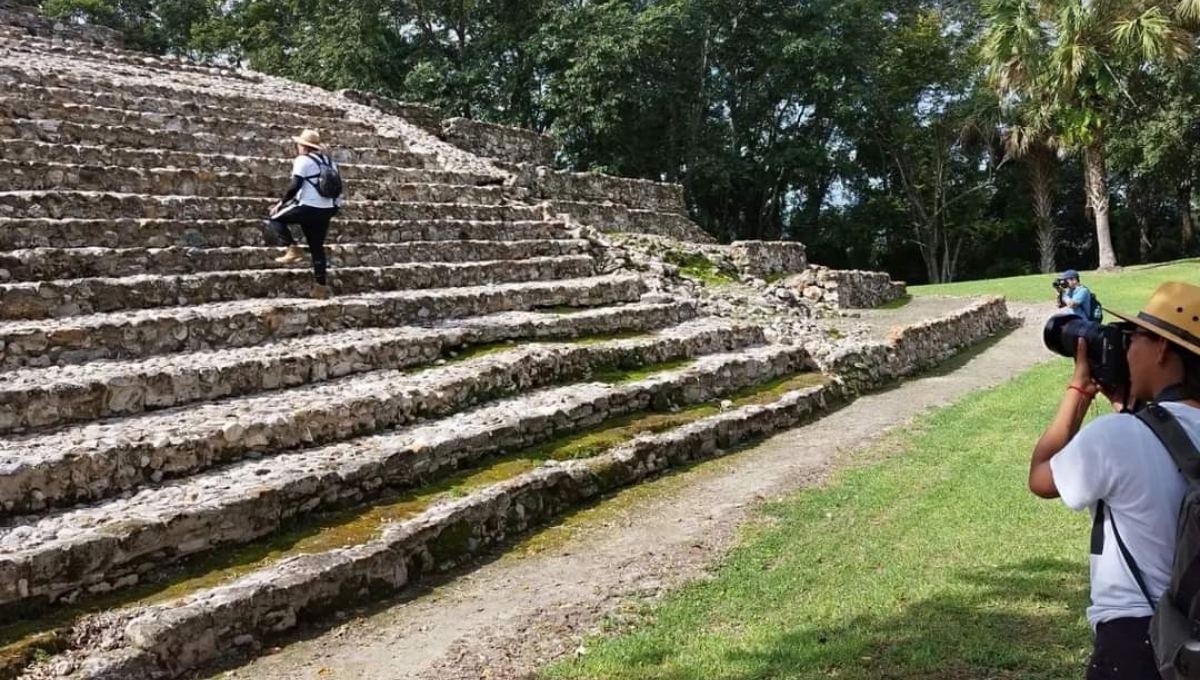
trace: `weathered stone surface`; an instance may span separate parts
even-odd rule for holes
[[[0,219],[0,250],[18,250],[36,248],[133,248],[262,246],[268,237],[265,219],[186,220],[117,218],[111,219],[67,218],[46,218]],[[395,220],[366,220],[340,214],[332,225],[326,241],[331,244],[400,244],[414,241],[567,239],[574,237],[562,222],[534,220],[411,219]]]
[[[623,385],[583,384],[532,394],[454,417],[440,423],[294,455],[283,454],[266,465],[254,460],[175,484],[146,490],[131,498],[42,519],[34,524],[19,523],[0,533],[0,605],[32,598],[56,599],[85,585],[114,581],[147,562],[169,561],[223,544],[245,542],[275,530],[281,522],[319,507],[358,501],[384,484],[402,484],[498,451],[518,449],[626,412],[700,402],[802,369],[809,357],[799,347],[768,347],[739,353],[704,356],[691,366]],[[21,579],[28,584],[23,590],[14,586]]]
[[[223,118],[254,121],[268,113],[272,123],[300,129],[308,127],[324,130],[342,129],[371,133],[376,130],[367,123],[347,119],[343,111],[320,109],[305,112],[293,110],[289,107],[268,111],[263,108],[248,108],[213,102],[199,102],[186,98],[175,98],[134,94],[121,89],[89,90],[83,88],[69,89],[52,85],[43,86],[0,75],[0,82],[5,85],[5,98],[56,105],[73,102],[83,102],[92,106],[172,116],[188,116],[206,118]]]
[[[249,197],[278,196],[280,186],[290,174],[290,166],[278,168],[272,173],[232,173],[199,169],[141,168],[0,160],[0,175],[6,177],[8,191],[45,191],[58,190],[114,192],[112,193],[214,197]],[[439,184],[436,180],[458,181],[464,178],[452,173],[433,173],[421,170],[413,172],[412,182],[397,178],[384,179],[344,177],[343,199],[349,206],[360,200],[371,201],[493,203],[506,200],[522,200],[524,196],[521,189],[504,189],[496,187],[480,187],[473,184]]]
[[[117,278],[76,279],[0,284],[0,319],[31,319],[54,318],[138,309],[202,304],[221,301],[306,296],[312,281],[311,271],[294,269],[224,271],[177,275],[142,275]],[[595,273],[595,263],[588,254],[518,260],[453,263],[410,263],[379,267],[347,267],[329,270],[329,284],[341,294],[541,281],[586,277]]]
[[[29,140],[0,140],[0,158],[14,162],[59,163],[73,165],[95,165],[147,170],[160,169],[181,169],[204,170],[216,173],[235,173],[263,175],[281,181],[290,173],[292,160],[286,152],[273,157],[255,156],[241,156],[225,153],[201,153],[147,148],[143,149],[114,148],[92,145],[58,144]],[[434,159],[426,154],[411,152],[396,152],[387,165],[339,162],[340,173],[349,182],[362,178],[403,183],[426,183],[468,185],[495,183],[494,177],[477,173],[439,170]],[[339,153],[335,150],[330,154],[336,157]]]
[[[833,270],[827,267],[811,265],[800,274],[780,283],[779,287],[793,290],[815,304],[823,304],[836,309],[864,309],[878,307],[906,296],[906,285],[902,282],[893,282],[887,273],[852,270]]]
[[[714,243],[714,239],[686,216],[679,213],[634,209],[619,204],[555,200],[547,201],[547,210],[553,215],[562,216],[584,224],[591,225],[604,232],[659,235],[682,241],[702,243]]]
[[[0,322],[0,367],[45,366],[107,358],[139,357],[178,352],[249,346],[272,340],[353,328],[376,328],[503,312],[569,305],[587,307],[639,300],[646,284],[636,276],[623,275],[561,281],[371,294],[322,301],[293,299],[252,300],[32,322]]]
[[[515,175],[515,184],[529,188],[533,197],[544,199],[555,199],[568,201],[597,202],[609,201],[633,208],[686,215],[682,186],[645,180],[617,177],[595,173],[580,173],[560,171],[549,167],[520,163],[507,166]]]
[[[0,25],[19,27],[29,36],[69,39],[84,44],[91,44],[108,48],[123,48],[123,38],[119,32],[101,26],[66,24],[44,17],[29,7],[11,2],[5,2],[0,5]]]
[[[728,247],[730,256],[741,274],[760,278],[764,278],[804,271],[807,266],[806,246],[796,241],[735,241]]]
[[[587,500],[643,480],[672,467],[721,455],[724,451],[804,421],[841,400],[842,391],[836,384],[788,393],[770,405],[748,407],[721,414],[665,434],[642,437],[603,456],[558,466],[547,466],[458,500],[439,505],[387,529],[382,537],[365,545],[294,558],[236,581],[170,603],[129,611],[116,626],[126,645],[118,651],[95,651],[93,670],[78,676],[79,680],[101,678],[100,669],[119,668],[132,680],[181,673],[180,658],[191,664],[209,663],[246,634],[263,641],[277,634],[266,622],[301,619],[307,612],[324,610],[333,602],[355,601],[356,593],[397,591],[408,584],[410,575],[448,569],[499,542],[539,524]],[[459,537],[457,550],[446,551],[449,536]],[[129,659],[136,658],[144,665],[135,670]]]
[[[858,391],[869,390],[891,381],[937,365],[959,351],[1013,326],[1017,322],[1009,316],[1005,299],[997,297],[989,297],[966,305],[962,310],[946,316],[893,330],[887,342],[847,342],[833,343],[816,341],[805,344],[822,371],[839,376],[851,389]]]
[[[259,216],[264,220],[278,198],[167,196],[152,196],[104,192],[72,191],[51,191],[29,192],[0,192],[0,218],[105,219],[173,219],[178,220],[235,219]],[[459,219],[486,221],[507,221],[534,220],[542,217],[542,211],[536,206],[505,205],[507,188],[495,187],[452,188],[449,192],[435,185],[408,185],[399,188],[411,194],[403,201],[357,201],[344,207],[340,214],[347,218],[372,220]],[[459,197],[463,202],[428,202],[432,197],[452,201]],[[464,202],[473,200],[491,202]]]
[[[459,117],[442,121],[440,134],[441,138],[458,147],[478,156],[516,163],[527,163],[546,166],[552,165],[560,145],[551,137],[529,130],[487,123]]]
[[[252,247],[182,248],[40,248],[0,252],[0,269],[7,270],[10,281],[40,281],[71,278],[120,277],[153,274],[158,275],[258,269],[308,269],[308,262],[283,266],[273,262],[280,252],[279,248]],[[587,254],[591,249],[590,242],[580,239],[478,240],[412,241],[402,243],[356,243],[327,245],[326,252],[331,267],[383,267],[400,263],[430,262],[453,263],[561,257]]]
[[[522,339],[566,338],[626,331],[649,331],[684,319],[695,312],[688,304],[637,304],[623,307],[609,307],[572,314],[504,313],[426,328],[369,329],[288,340],[254,347],[166,356],[148,359],[9,371],[0,390],[0,430],[38,428],[128,414],[326,381],[369,371],[402,369],[436,360],[466,346]],[[147,437],[154,436],[153,426],[168,427],[168,420],[143,427],[132,421],[108,423],[106,429]],[[0,453],[9,448],[10,456],[42,446],[37,440],[0,441]],[[67,439],[86,439],[86,435],[60,431],[52,436],[51,450]],[[279,402],[294,401],[296,410],[312,407],[307,398],[279,398]],[[761,332],[737,329],[748,342],[762,342]],[[26,487],[45,491],[56,484],[49,482]],[[0,506],[15,502],[0,495]],[[221,410],[237,406],[224,403]]]
[[[424,104],[398,101],[381,95],[348,89],[337,92],[341,97],[388,113],[410,122],[414,125],[436,135],[441,133],[443,113],[435,107]]]

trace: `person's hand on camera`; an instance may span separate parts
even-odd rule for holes
[[[1069,389],[1078,391],[1091,399],[1101,390],[1092,377],[1088,353],[1087,343],[1084,339],[1078,338],[1077,343],[1074,374],[1069,385]]]

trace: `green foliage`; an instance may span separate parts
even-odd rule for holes
[[[910,281],[937,281],[1058,266],[1089,267],[1096,261],[1101,237],[1090,229],[1081,153],[1061,164],[1055,152],[1087,149],[1091,161],[1108,159],[1112,184],[1092,191],[1110,199],[1121,261],[1169,256],[1173,245],[1186,246],[1197,142],[1196,76],[1188,32],[1200,9],[1198,0],[1064,2],[1060,0],[556,0],[304,0],[43,0],[53,16],[113,26],[143,49],[207,56],[333,89],[351,87],[435,105],[448,113],[549,132],[563,143],[560,163],[568,168],[682,183],[691,217],[720,240],[792,238],[807,243],[815,261],[838,266],[887,270]]]

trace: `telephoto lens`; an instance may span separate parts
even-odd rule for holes
[[[1087,357],[1093,379],[1107,392],[1118,391],[1129,386],[1129,369],[1126,358],[1128,324],[1104,324],[1083,319],[1073,314],[1061,314],[1050,317],[1044,329],[1043,338],[1046,349],[1068,358],[1074,358],[1078,340],[1083,339],[1087,348]]]

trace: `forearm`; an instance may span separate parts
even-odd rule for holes
[[[1036,444],[1031,457],[1029,473],[1029,487],[1037,495],[1048,498],[1057,497],[1058,493],[1054,484],[1049,462],[1054,456],[1064,449],[1079,431],[1093,398],[1082,386],[1072,385],[1065,394],[1055,416]]]
[[[300,176],[293,175],[291,184],[289,186],[282,199],[282,202],[286,202],[292,200],[299,192],[302,187],[304,180]]]

